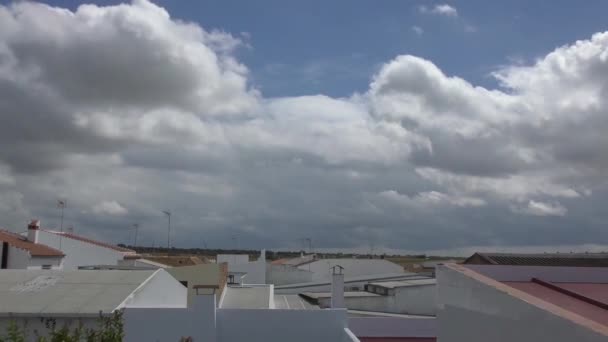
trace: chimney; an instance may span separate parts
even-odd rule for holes
[[[332,272],[331,295],[331,308],[345,308],[344,297],[344,281],[343,266],[336,265],[331,268]]]
[[[32,242],[37,243],[38,243],[38,236],[40,228],[40,221],[38,220],[32,220],[28,225],[28,232],[27,239]]]

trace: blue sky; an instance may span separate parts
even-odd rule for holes
[[[559,46],[581,39],[608,28],[605,16],[608,10],[608,1],[590,0],[583,3],[565,0],[549,1],[490,1],[478,0],[445,2],[457,10],[459,16],[453,17],[420,13],[419,6],[431,7],[444,2],[389,0],[384,1],[348,0],[326,1],[319,0],[299,1],[266,0],[258,1],[223,0],[177,1],[163,0],[155,2],[166,8],[174,18],[196,22],[208,30],[219,29],[238,36],[243,32],[249,33],[251,38],[244,38],[251,47],[238,52],[239,59],[252,71],[252,80],[268,97],[316,94],[321,93],[334,96],[348,96],[354,91],[365,91],[371,76],[381,64],[400,54],[411,54],[431,60],[449,75],[456,75],[478,85],[495,86],[495,82],[487,75],[499,66],[511,63],[515,60],[529,63]],[[75,9],[82,1],[49,1],[50,4]],[[121,1],[91,1],[100,5],[115,4]],[[422,28],[425,33],[418,35],[412,29],[413,25]]]

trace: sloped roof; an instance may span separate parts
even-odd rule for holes
[[[28,251],[31,256],[40,257],[61,257],[65,254],[61,251],[42,244],[36,243],[27,239],[27,238],[21,235],[11,232],[4,230],[0,230],[0,241],[7,242],[11,246]]]
[[[41,230],[49,233],[76,240],[102,247],[125,253],[135,253],[135,251],[130,249],[125,248],[102,242],[81,236],[71,233],[54,231],[50,230],[42,229]]]
[[[79,270],[75,271],[33,270],[15,270],[9,269],[0,271],[0,315],[65,315],[70,316],[97,315],[101,312],[110,313],[121,306],[125,299],[157,271],[153,270],[132,271],[112,270]]]
[[[465,260],[464,264],[473,264],[476,255],[485,260],[488,264],[501,265],[543,266],[560,266],[583,267],[608,267],[608,253],[554,253],[532,254],[502,253],[477,253]]]

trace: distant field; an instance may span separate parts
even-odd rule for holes
[[[409,264],[420,263],[428,260],[424,258],[400,257],[390,257],[386,259],[388,260],[399,265],[404,266]]]
[[[389,257],[386,259],[397,264],[404,266],[411,264],[420,263],[428,261],[451,260],[455,260],[464,261],[464,258],[450,257],[436,257],[432,256],[427,258],[420,258],[404,256],[405,257]]]

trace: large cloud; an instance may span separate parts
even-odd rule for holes
[[[123,243],[133,222],[140,222],[142,244],[166,242],[166,222],[160,210],[173,209],[177,245],[231,246],[236,235],[241,247],[301,247],[301,238],[311,237],[319,247],[355,248],[370,244],[405,250],[456,249],[488,245],[571,245],[608,242],[602,207],[605,198],[607,89],[608,63],[608,34],[595,34],[591,39],[559,48],[530,66],[506,67],[494,72],[502,88],[489,90],[444,73],[432,62],[413,56],[398,56],[381,67],[366,92],[337,99],[322,95],[266,98],[248,81],[248,70],[234,56],[241,42],[229,34],[173,19],[164,9],[142,0],[126,5],[103,7],[87,5],[72,11],[26,2],[0,7],[0,144],[0,212],[9,228],[20,231],[32,214],[53,226],[59,221],[55,198],[69,198],[65,219],[86,233]]]

